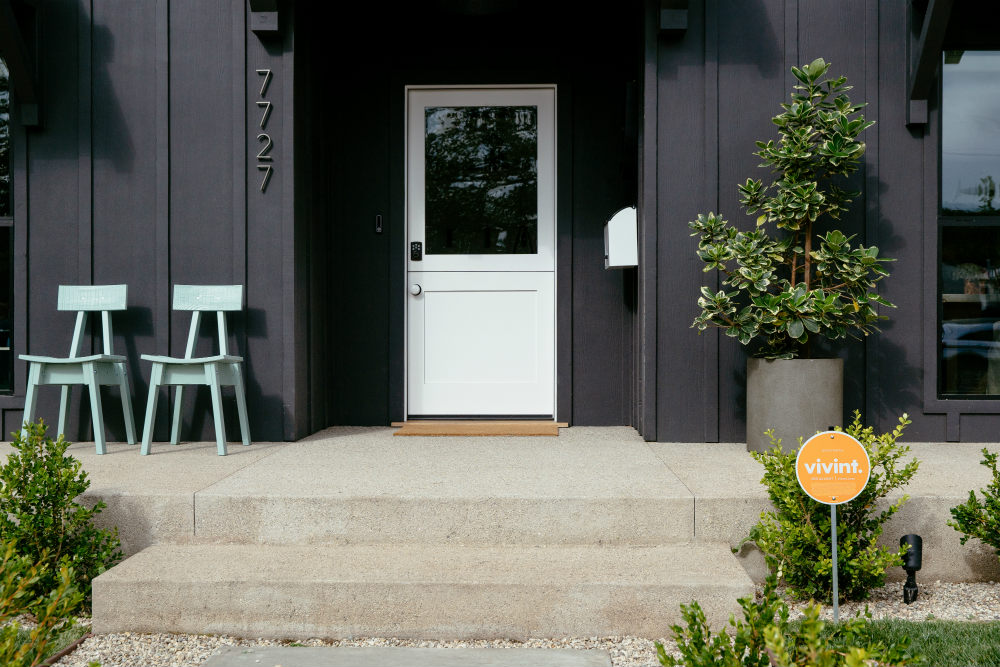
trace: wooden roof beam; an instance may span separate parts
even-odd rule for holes
[[[928,119],[927,102],[932,91],[932,84],[939,68],[943,44],[954,0],[929,0],[914,55],[910,62],[911,66],[908,88],[907,124],[926,124]]]

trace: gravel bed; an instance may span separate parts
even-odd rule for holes
[[[245,639],[225,636],[121,633],[96,636],[88,639],[75,651],[57,664],[63,667],[86,667],[90,661],[98,661],[105,667],[196,667],[222,647],[234,645],[249,646],[268,646],[287,645],[293,642],[261,639]],[[892,617],[913,620],[929,619],[975,621],[1000,620],[1000,583],[957,583],[921,582],[918,600],[911,605],[902,604],[901,583],[894,583],[875,591],[867,604],[873,618]],[[368,646],[538,648],[598,649],[610,652],[613,667],[649,667],[658,665],[653,639],[626,637],[538,639],[524,641],[492,640],[462,641],[427,641],[378,638],[326,641],[316,639],[297,642],[309,646]],[[865,608],[866,603],[841,605],[841,617],[846,618]],[[832,618],[832,608],[823,608],[823,618]],[[792,610],[801,612],[804,603],[791,603]],[[669,651],[674,648],[673,642],[661,640]]]

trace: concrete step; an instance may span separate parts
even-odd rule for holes
[[[718,627],[739,610],[735,599],[751,594],[754,584],[724,543],[696,543],[655,546],[507,546],[409,545],[290,546],[231,544],[156,545],[148,548],[97,577],[93,583],[93,632],[179,632],[279,638],[332,638],[368,636],[438,639],[504,638],[635,635],[656,638],[668,636],[670,624],[680,621],[679,604],[698,599],[712,624]]]
[[[660,544],[694,539],[694,496],[635,433],[624,429],[572,432],[564,429],[558,438],[393,438],[389,430],[354,431],[347,437],[295,443],[283,447],[257,464],[237,470],[194,493],[194,534],[199,540],[235,543],[298,544],[418,543],[499,544]]]

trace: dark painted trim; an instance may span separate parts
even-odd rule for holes
[[[308,397],[297,356],[298,351],[306,352],[299,335],[304,339],[304,333],[298,320],[308,302],[299,298],[298,277],[304,268],[298,266],[298,260],[306,255],[308,249],[297,244],[294,208],[294,117],[294,17],[288,15],[283,33],[282,52],[279,57],[283,77],[282,86],[282,146],[281,167],[285,171],[281,181],[282,189],[281,219],[283,243],[282,291],[285,307],[282,314],[283,322],[282,358],[283,400],[288,407],[284,414],[283,432],[285,440],[294,440],[306,436],[307,414],[304,408]]]
[[[923,157],[923,303],[924,313],[921,319],[923,328],[923,414],[946,414],[946,429],[948,441],[958,441],[960,437],[960,414],[1000,414],[1000,400],[954,399],[938,399],[938,327],[940,315],[939,272],[939,248],[940,238],[938,216],[941,114],[940,105],[935,102],[930,106],[928,123],[924,126]],[[938,76],[935,97],[940,98],[940,80]]]
[[[644,25],[642,115],[639,134],[640,154],[639,230],[638,323],[638,348],[636,356],[637,370],[637,389],[636,394],[638,430],[645,440],[654,442],[657,438],[657,238],[658,97],[659,19],[659,0],[645,0]]]
[[[879,152],[880,126],[876,125],[867,131],[865,140],[867,145],[864,164],[865,230],[865,243],[869,246],[879,246],[879,225],[880,217],[879,194],[879,170],[880,156]],[[879,119],[881,91],[879,87],[879,0],[865,0],[865,94],[868,104],[864,112],[868,120]],[[879,368],[881,335],[865,337],[865,416],[865,423],[874,423],[877,418],[881,384]],[[882,292],[877,287],[875,292]]]
[[[405,276],[405,261],[404,246],[406,241],[405,198],[405,139],[406,81],[402,73],[394,73],[389,79],[390,90],[389,119],[389,214],[388,218],[389,242],[388,258],[389,304],[388,367],[388,402],[390,421],[401,421],[406,417],[405,390]]]
[[[907,124],[921,124],[927,122],[927,101],[933,89],[933,85],[940,63],[941,51],[954,0],[929,0],[922,25],[919,38],[915,48],[915,62],[908,63],[912,68],[909,76]]]
[[[232,98],[233,186],[232,229],[234,250],[233,254],[232,279],[234,283],[247,285],[247,258],[246,254],[248,209],[247,196],[247,156],[248,150],[247,115],[251,112],[248,107],[247,79],[246,6],[243,5],[232,25],[233,53],[233,72],[243,74],[232,78]],[[243,336],[232,349],[245,350],[245,327],[235,328],[230,333],[230,338]]]
[[[705,70],[705,103],[704,107],[705,153],[708,158],[708,165],[705,171],[705,189],[710,210],[718,211],[720,207],[719,184],[719,146],[720,142],[719,119],[719,46],[718,27],[720,18],[718,0],[705,0],[705,39],[704,48]],[[721,334],[714,327],[711,331],[702,332],[700,337],[703,345],[704,409],[702,416],[705,442],[718,442],[720,438],[720,354]],[[713,288],[719,290],[719,272],[712,272],[710,279],[715,281]]]
[[[29,275],[27,252],[30,229],[28,223],[29,218],[27,154],[27,133],[18,116],[20,110],[19,106],[11,105],[10,114],[11,166],[13,207],[12,212],[13,246],[13,346],[13,393],[0,396],[0,426],[3,430],[4,439],[20,426],[26,386],[27,364],[16,356],[27,352]]]
[[[925,135],[922,144],[923,166],[923,204],[922,208],[923,252],[923,281],[922,288],[924,313],[921,319],[923,326],[923,412],[949,413],[949,407],[937,399],[937,383],[938,379],[937,358],[938,282],[938,226],[937,221],[939,189],[938,170],[940,162],[938,142],[931,139],[940,136],[939,115],[936,109],[929,117],[923,129]]]
[[[572,424],[573,416],[573,203],[573,110],[572,85],[560,82],[555,88],[556,106],[556,240],[557,254],[556,279],[556,343],[555,357],[557,370],[555,415],[557,420]]]

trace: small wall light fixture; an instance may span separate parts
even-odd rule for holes
[[[908,534],[900,538],[900,546],[908,545],[908,549],[903,556],[903,567],[907,574],[907,578],[903,588],[903,600],[905,604],[911,604],[917,599],[918,589],[915,579],[915,573],[921,569],[922,561],[922,539],[919,535],[913,534]]]

